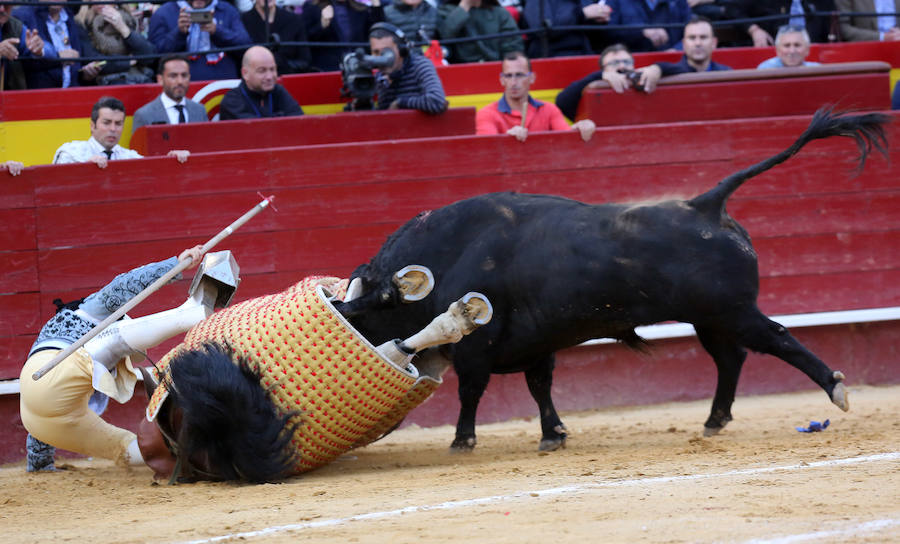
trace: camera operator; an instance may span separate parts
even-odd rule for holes
[[[376,77],[377,109],[415,109],[431,114],[437,114],[445,112],[448,105],[443,87],[432,62],[420,54],[414,53],[403,32],[398,28],[388,23],[375,23],[370,30],[369,39],[372,55],[379,57],[390,51],[395,57],[392,65],[380,68]]]
[[[275,59],[270,50],[262,46],[253,46],[246,51],[242,61],[241,74],[242,80],[239,86],[228,91],[221,102],[219,114],[221,120],[304,115],[302,108],[283,86],[277,83],[277,71]]]

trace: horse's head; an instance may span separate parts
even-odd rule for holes
[[[169,392],[152,421],[143,418],[138,434],[138,443],[146,463],[154,470],[156,479],[169,478],[173,481],[220,480],[244,480],[252,482],[263,482],[281,479],[290,473],[295,461],[289,442],[298,423],[290,423],[297,413],[280,414],[260,384],[259,378],[244,361],[233,362],[230,348],[209,344],[199,349],[182,352],[173,358],[159,385],[145,373],[145,385],[151,398],[157,387],[165,387]]]

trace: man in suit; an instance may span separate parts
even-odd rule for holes
[[[861,16],[841,17],[840,27],[843,39],[847,41],[893,41],[900,40],[900,30],[897,18],[891,15],[883,16]],[[900,0],[836,0],[836,6],[842,12],[875,13],[900,13]]]
[[[132,127],[132,133],[142,126],[153,124],[173,124],[208,121],[208,117],[204,106],[185,97],[190,83],[190,67],[186,58],[179,55],[169,55],[161,59],[158,66],[157,80],[162,86],[163,92],[155,99],[137,110],[134,115]]]

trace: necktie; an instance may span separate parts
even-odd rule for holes
[[[104,149],[103,152],[107,157],[110,161],[112,158],[113,152],[112,150]]]
[[[186,123],[186,118],[184,112],[184,105],[182,104],[177,104],[173,106],[178,110],[178,123],[181,124]]]

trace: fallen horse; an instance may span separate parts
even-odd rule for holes
[[[347,279],[314,277],[306,279],[280,293],[248,300],[216,313],[190,329],[182,343],[167,354],[152,371],[144,370],[150,402],[137,436],[143,458],[159,478],[170,477],[172,481],[217,480],[273,481],[324,465],[350,449],[371,443],[396,427],[407,413],[429,396],[439,384],[446,365],[428,366],[428,358],[412,363],[413,354],[432,346],[457,341],[491,319],[491,304],[481,293],[466,293],[416,334],[404,340],[392,339],[376,347],[363,338],[335,308],[345,294]],[[429,271],[412,265],[395,274],[391,282],[398,301],[412,304],[426,295],[433,285]]]
[[[551,390],[555,351],[595,338],[611,337],[637,349],[643,344],[634,327],[667,321],[692,323],[702,345],[715,361],[719,379],[704,434],[716,434],[732,419],[731,408],[747,349],[776,356],[805,373],[844,411],[849,407],[843,374],[828,367],[779,324],[768,319],[756,306],[759,284],[757,257],[747,232],[726,213],[726,200],[747,180],[789,159],[810,141],[835,136],[853,137],[858,147],[860,169],[873,148],[886,155],[883,114],[841,115],[824,109],[817,112],[806,130],[784,151],[724,179],[716,187],[692,199],[663,201],[655,204],[587,204],[555,196],[506,193],[478,196],[418,215],[392,234],[376,255],[352,274],[352,286],[362,294],[342,308],[362,334],[376,342],[419,328],[435,310],[453,299],[454,293],[477,290],[491,299],[495,312],[491,323],[466,339],[439,352],[454,365],[459,381],[460,413],[452,448],[465,451],[476,446],[475,413],[492,373],[524,372],[529,390],[538,405],[542,430],[541,450],[552,450],[564,445],[566,433],[553,404]],[[426,266],[435,274],[436,288],[427,301],[401,313],[392,303],[391,272],[409,261]]]

